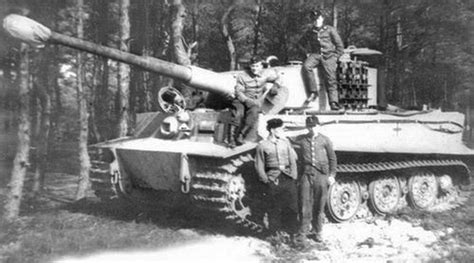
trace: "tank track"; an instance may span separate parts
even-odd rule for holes
[[[395,162],[397,161],[385,162],[374,163],[356,164],[339,164],[337,168],[337,173],[357,173],[378,172],[411,168],[432,167],[439,167],[458,166],[464,168],[468,173],[468,167],[464,162],[457,160],[415,160],[413,161],[403,161]]]
[[[251,220],[251,210],[241,203],[245,195],[245,182],[242,183],[240,195],[232,191],[231,185],[233,180],[242,180],[241,174],[234,175],[244,163],[253,162],[252,156],[248,153],[233,158],[223,165],[216,167],[209,166],[202,171],[197,173],[193,178],[191,195],[195,203],[198,207],[214,211],[221,215],[226,219],[235,224],[256,232],[262,232],[265,228],[263,222],[259,222]],[[367,177],[367,187],[370,180],[382,176],[384,172],[402,172],[406,169],[418,169],[422,168],[432,169],[436,169],[441,167],[448,168],[456,167],[461,169],[464,173],[469,174],[469,170],[464,162],[457,160],[415,160],[411,161],[392,161],[357,164],[341,164],[337,166],[338,178],[354,179],[357,183],[362,184],[358,177],[352,177],[357,174],[365,174]],[[435,203],[427,210],[430,211],[442,211],[450,209],[460,204],[458,192],[454,191],[436,199]],[[370,218],[377,214],[368,207],[367,202],[361,199],[361,204],[364,203],[367,212],[365,216],[357,216],[358,219]],[[452,203],[455,198],[458,203],[447,207],[448,201]],[[399,205],[398,209],[407,205],[406,202]],[[406,191],[400,198],[401,199],[406,199]],[[404,175],[405,179],[410,176]]]
[[[392,214],[405,207],[410,206],[415,209],[434,212],[444,211],[455,208],[467,200],[467,192],[455,186],[450,187],[439,192],[441,177],[448,176],[450,181],[458,181],[463,178],[469,180],[469,168],[465,163],[459,160],[438,160],[433,159],[429,160],[393,161],[358,164],[340,164],[337,168],[337,177],[336,181],[344,180],[356,182],[359,185],[361,193],[361,201],[354,217],[358,219],[365,219],[379,215]],[[374,208],[373,202],[374,198],[371,196],[369,188],[371,183],[387,175],[395,180],[395,184],[399,184],[400,192],[397,208],[389,212],[381,212]],[[432,191],[436,197],[429,205],[420,208],[415,205],[409,189],[411,178],[416,176],[430,178],[433,183]],[[448,173],[447,175],[440,171],[457,171],[457,174]],[[335,222],[340,222],[345,221],[336,219]]]
[[[202,164],[206,162],[199,162],[195,174],[192,178],[190,198],[197,207],[211,210],[233,224],[257,233],[265,231],[265,224],[263,216],[259,217],[254,215],[260,213],[252,205],[252,210],[244,202],[254,198],[247,191],[253,189],[247,189],[246,185],[252,187],[254,182],[247,180],[251,177],[256,178],[253,168],[253,158],[251,152],[245,152],[218,164],[214,163]],[[456,171],[458,174],[450,174],[452,180],[456,177],[469,179],[469,169],[463,161],[457,160],[443,160],[429,159],[425,160],[391,161],[364,163],[350,163],[338,164],[336,182],[351,181],[356,182],[361,191],[360,202],[355,215],[348,220],[372,218],[378,214],[385,214],[376,212],[369,204],[369,183],[382,177],[386,174],[391,174],[395,175],[400,184],[408,185],[408,181],[411,171],[419,170],[426,174],[439,178],[440,174],[436,171]],[[91,171],[92,186],[97,197],[107,200],[117,197],[116,185],[111,184],[107,163],[100,161],[94,161]],[[457,207],[467,199],[466,190],[454,188],[439,195],[429,207],[421,209],[434,212],[445,211]],[[401,186],[400,202],[394,212],[409,205],[409,196],[406,189]],[[334,220],[339,223],[347,220]]]
[[[226,163],[220,166],[216,167],[209,166],[196,173],[191,182],[191,197],[196,206],[202,208],[211,210],[221,215],[225,220],[230,221],[234,224],[250,230],[254,232],[261,233],[265,229],[263,225],[251,219],[251,213],[250,208],[245,205],[242,201],[245,196],[245,182],[240,174],[235,175],[236,172],[239,172],[239,168],[245,164],[253,164],[253,156],[249,153],[244,153],[231,159]]]

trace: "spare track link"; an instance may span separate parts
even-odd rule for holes
[[[378,172],[394,170],[413,168],[428,167],[439,167],[456,166],[464,168],[466,174],[469,174],[469,169],[465,163],[461,161],[457,160],[416,160],[412,161],[400,161],[380,162],[376,163],[354,164],[339,164],[337,167],[337,173],[357,173]]]
[[[253,162],[252,155],[245,153],[233,158],[220,167],[207,167],[208,171],[197,172],[192,181],[191,186],[191,198],[196,205],[201,208],[211,210],[221,215],[227,220],[246,229],[259,233],[264,230],[264,226],[251,220],[246,216],[241,215],[236,210],[232,200],[228,185],[233,177],[239,175],[233,173],[239,169],[237,168],[247,162]]]

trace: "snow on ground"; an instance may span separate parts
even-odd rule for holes
[[[238,262],[260,262],[266,259],[271,259],[270,245],[264,241],[253,238],[214,236],[208,236],[196,243],[189,243],[164,249],[153,251],[108,252],[81,258],[66,258],[55,261],[58,263],[80,263],[111,262],[115,263],[144,262]]]
[[[390,221],[378,220],[372,223],[358,222],[339,224],[327,224],[324,230],[325,248],[318,247],[304,251],[295,251],[295,257],[301,262],[424,262],[433,259],[439,259],[443,257],[443,250],[438,243],[441,236],[448,234],[450,230],[434,232],[428,231],[409,222],[394,219]],[[271,251],[274,251],[269,243],[255,238],[243,237],[202,236],[197,243],[187,243],[182,245],[154,251],[129,251],[111,252],[93,255],[81,258],[64,258],[57,261],[57,263],[124,262],[248,262],[276,261],[280,259]],[[191,230],[180,230],[195,235],[200,235]]]
[[[438,241],[438,233],[427,231],[420,227],[408,222],[394,219],[390,221],[381,220],[377,220],[373,223],[369,224],[365,222],[356,222],[348,224],[330,224],[325,226],[323,239],[324,237],[328,251],[312,251],[317,258],[322,261],[337,262],[347,261],[354,262],[420,262],[442,257],[434,246]]]

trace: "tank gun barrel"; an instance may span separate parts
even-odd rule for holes
[[[55,32],[35,21],[26,17],[14,14],[4,17],[3,24],[4,29],[13,37],[34,46],[41,47],[47,43],[54,44],[59,44],[83,51],[99,55],[139,67],[145,70],[173,78],[179,80],[192,87],[230,97],[234,96],[235,79],[232,75],[218,73],[208,70],[193,66],[185,66],[173,63],[152,57],[144,56],[140,56],[80,39]]]

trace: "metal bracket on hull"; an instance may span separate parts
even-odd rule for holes
[[[183,153],[181,154],[180,163],[180,171],[179,176],[180,174],[181,187],[181,191],[186,194],[189,193],[190,189],[190,185],[191,177],[189,170],[189,162],[187,154]]]

